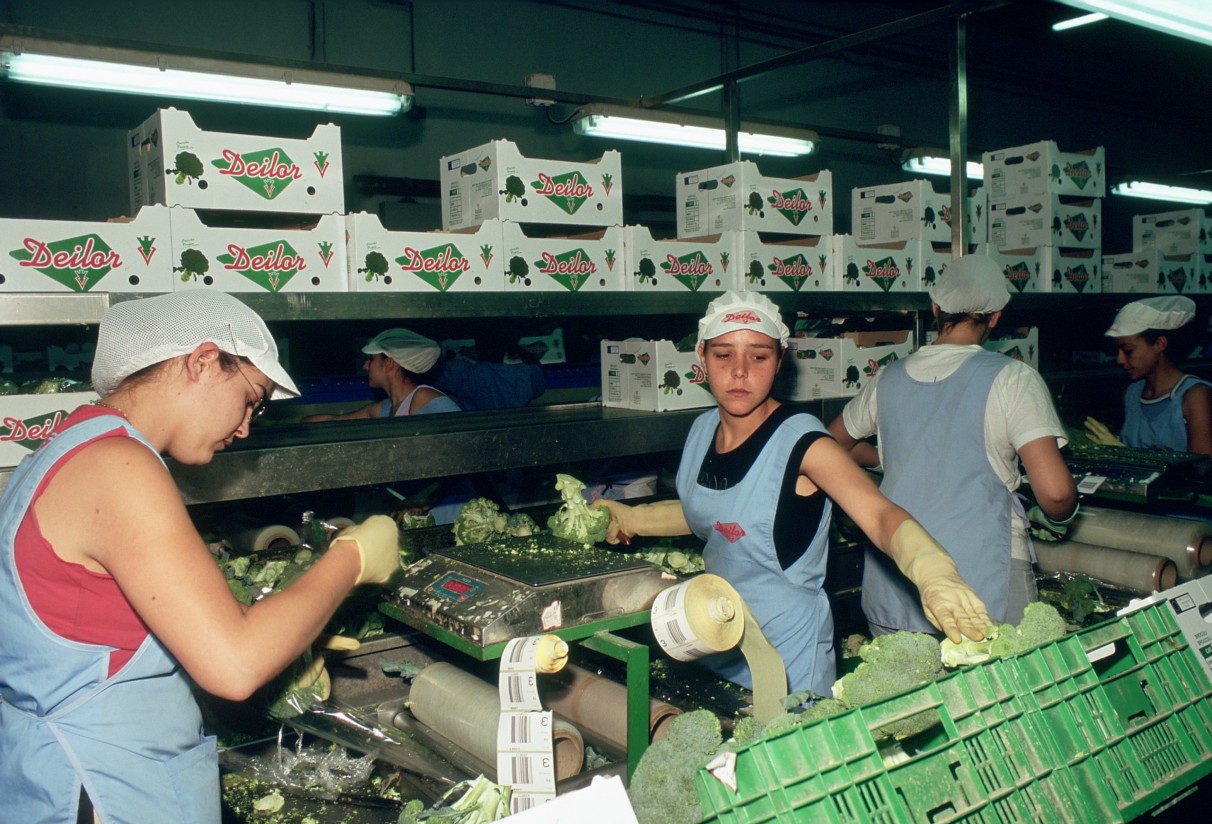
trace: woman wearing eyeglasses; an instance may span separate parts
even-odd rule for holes
[[[73,412],[47,443],[20,463],[0,497],[0,784],[8,818],[14,821],[76,821],[84,792],[100,820],[220,822],[220,798],[215,740],[204,733],[189,681],[224,700],[244,700],[304,652],[354,585],[384,581],[398,568],[397,531],[391,519],[378,515],[350,529],[291,587],[248,608],[234,599],[215,560],[195,530],[163,457],[200,466],[237,438],[248,437],[250,421],[268,400],[299,394],[277,359],[277,346],[259,316],[228,294],[193,290],[114,305],[101,320],[92,376],[101,400]]]

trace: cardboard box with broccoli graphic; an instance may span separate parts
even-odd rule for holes
[[[473,227],[492,219],[520,222],[588,226],[619,226],[623,225],[621,157],[618,151],[610,150],[593,162],[526,158],[512,141],[495,140],[490,143],[440,158],[443,229],[449,230]]]
[[[601,397],[604,406],[646,411],[665,411],[712,406],[716,403],[706,379],[706,374],[694,351],[682,351],[670,340],[633,340],[619,341],[603,340],[600,345],[601,357]]]
[[[0,292],[127,292],[150,293],[173,291],[169,209],[162,206],[144,206],[135,218],[109,222],[0,219]]]
[[[344,218],[338,215],[322,215],[311,228],[273,229],[205,226],[193,210],[173,207],[170,211],[173,289],[210,288],[227,292],[348,292],[346,264]]]
[[[495,264],[504,272],[504,290],[581,293],[622,291],[626,288],[623,263],[623,235],[621,227],[609,227],[596,231],[562,237],[529,237],[519,224],[507,221],[502,223],[503,236],[501,257]]]
[[[132,213],[142,205],[159,204],[192,208],[310,214],[341,213],[345,210],[340,128],[332,124],[319,124],[309,138],[294,138],[204,131],[197,126],[188,112],[169,108],[159,110],[128,135],[127,147],[129,191]]]
[[[994,201],[989,204],[989,244],[998,248],[1022,248],[1047,245],[1070,248],[1100,249],[1102,244],[1101,222],[1102,218],[1101,198],[1063,198],[1057,195],[1042,195]]]
[[[930,180],[918,179],[905,182],[856,188],[852,190],[851,205],[851,233],[858,243],[868,244],[918,239],[935,242],[951,242],[951,193],[937,192]],[[970,215],[966,231],[970,243],[978,237]],[[969,197],[969,212],[972,213],[973,192]]]
[[[623,231],[625,287],[632,291],[717,292],[739,288],[737,258],[738,233],[730,232],[689,240],[667,239],[655,240],[649,228],[642,226],[624,226]]]
[[[924,249],[932,249],[932,245],[919,239],[874,244],[858,244],[852,235],[835,235],[835,257],[842,291],[859,291],[893,293],[922,291],[923,286],[922,267]]]
[[[416,232],[390,231],[384,228],[378,216],[366,213],[345,215],[347,262],[350,292],[499,292],[503,290],[504,274],[501,261],[502,230],[500,221],[489,221],[467,232]]]
[[[779,376],[777,395],[787,400],[802,401],[854,396],[880,369],[895,361],[909,356],[913,350],[913,336],[910,330],[851,331],[839,337],[794,337],[789,340],[784,367]]]
[[[796,239],[766,240],[756,231],[738,233],[739,240],[737,277],[740,289],[763,292],[792,292],[835,291],[839,289],[840,277],[837,269],[834,236],[805,237]]]
[[[1036,143],[982,153],[984,184],[991,202],[1011,198],[1052,194],[1085,197],[1103,197],[1106,193],[1106,168],[1104,147],[1076,151],[1061,151],[1053,140],[1043,140]]]
[[[994,330],[993,336],[982,344],[984,349],[1004,354],[1014,359],[1021,361],[1038,370],[1039,366],[1039,332],[1038,327],[1019,327],[1004,330],[999,327]]]
[[[831,171],[825,170],[799,178],[779,178],[763,176],[753,161],[743,160],[737,162],[676,175],[675,192],[677,203],[677,233],[679,238],[691,238],[717,234],[729,230],[750,230],[772,233],[802,235],[829,235],[833,233],[833,196]]]
[[[1191,254],[1212,255],[1212,221],[1201,207],[1160,213],[1134,215],[1132,225],[1134,249],[1156,248],[1164,254]]]
[[[73,392],[6,395],[0,396],[0,467],[7,468],[16,466],[24,457],[42,445],[69,415],[77,408],[98,399],[97,392],[91,391]]]
[[[1199,256],[1195,254],[1166,255],[1154,249],[1139,249],[1124,254],[1104,255],[1102,259],[1102,292],[1107,293],[1180,294],[1205,294],[1209,292],[1209,278],[1199,265]]]

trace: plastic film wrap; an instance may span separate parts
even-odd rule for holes
[[[233,535],[230,539],[234,550],[241,554],[299,546],[301,542],[299,534],[293,529],[285,525],[275,524],[244,530]]]
[[[1177,583],[1178,575],[1175,563],[1170,559],[1114,548],[1071,541],[1055,544],[1036,542],[1035,547],[1039,568],[1046,573],[1068,572],[1081,574],[1096,580],[1140,594],[1168,589]]]
[[[1105,508],[1084,506],[1070,527],[1068,534],[1070,540],[1097,546],[1103,546],[1166,558],[1174,562],[1180,579],[1191,579],[1199,577],[1212,567],[1212,524],[1206,522],[1137,513]]]
[[[544,682],[541,691],[545,706],[568,719],[593,743],[617,754],[626,753],[627,716],[627,691],[625,686],[577,666],[569,665],[558,676]],[[660,740],[673,719],[683,711],[662,701],[649,700],[649,741]]]

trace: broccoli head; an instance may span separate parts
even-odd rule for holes
[[[944,664],[949,667],[957,667],[981,663],[988,660],[1015,655],[1064,637],[1067,632],[1067,622],[1052,605],[1042,601],[1028,604],[1018,625],[1001,624],[986,630],[985,640],[975,641],[965,638],[958,644],[946,639],[941,643],[941,653]]]
[[[859,649],[859,657],[863,660],[855,670],[837,681],[833,687],[833,696],[850,708],[865,705],[935,680],[944,673],[938,641],[928,634],[899,631],[894,633],[877,637]]]
[[[699,709],[677,716],[669,726],[665,736],[648,747],[638,764],[629,784],[628,793],[639,824],[693,824],[701,820],[703,813],[699,802],[695,779],[696,772],[713,758],[722,745],[722,734],[719,719],[711,711]]]
[[[568,540],[588,545],[604,541],[610,521],[610,514],[608,510],[591,508],[583,495],[585,484],[571,475],[557,473],[556,488],[564,501],[558,511],[549,518],[547,525],[555,536]]]
[[[503,531],[508,518],[500,512],[498,504],[488,498],[473,498],[461,507],[452,525],[452,531],[455,536],[457,545],[486,542],[496,534]],[[501,521],[501,528],[497,530],[496,525],[498,517]]]
[[[540,533],[541,529],[531,516],[525,513],[516,513],[508,516],[505,528],[505,532],[511,536],[516,537],[525,537]]]

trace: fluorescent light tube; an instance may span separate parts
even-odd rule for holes
[[[1088,11],[1103,13],[1110,17],[1199,42],[1212,45],[1212,4],[1205,0],[1062,0],[1068,5]]]
[[[1112,194],[1177,203],[1202,204],[1212,204],[1212,191],[1172,186],[1141,181],[1130,181],[1114,185],[1111,190]]]
[[[125,63],[20,51],[0,54],[3,65],[0,74],[14,81],[69,88],[99,90],[327,112],[372,115],[393,115],[407,110],[412,103],[411,86],[397,83],[398,89],[377,89],[330,85],[320,82],[301,82],[323,78],[323,72],[290,70],[248,65],[249,77],[239,73],[239,64],[215,61],[217,71],[198,71],[145,64],[152,56],[145,56],[140,63]],[[387,86],[386,81],[370,79],[376,85]],[[219,73],[219,68],[231,68],[232,74]],[[358,80],[349,75],[340,75],[341,79]]]
[[[697,125],[699,118],[687,115],[683,122],[662,119],[654,120],[610,114],[584,113],[573,120],[574,131],[581,135],[698,148],[723,150],[727,147],[723,128]],[[742,131],[738,133],[738,148],[742,153],[781,157],[792,157],[810,154],[815,149],[815,142],[806,131],[800,137]]]
[[[1100,13],[1091,13],[1060,21],[1052,25],[1051,29],[1056,32],[1064,31],[1107,19],[1107,15]]]
[[[916,155],[905,158],[902,163],[902,168],[906,171],[913,173],[946,176],[951,176],[951,163],[949,158],[932,155]],[[969,161],[964,168],[967,179],[983,180],[983,165],[977,162]]]

